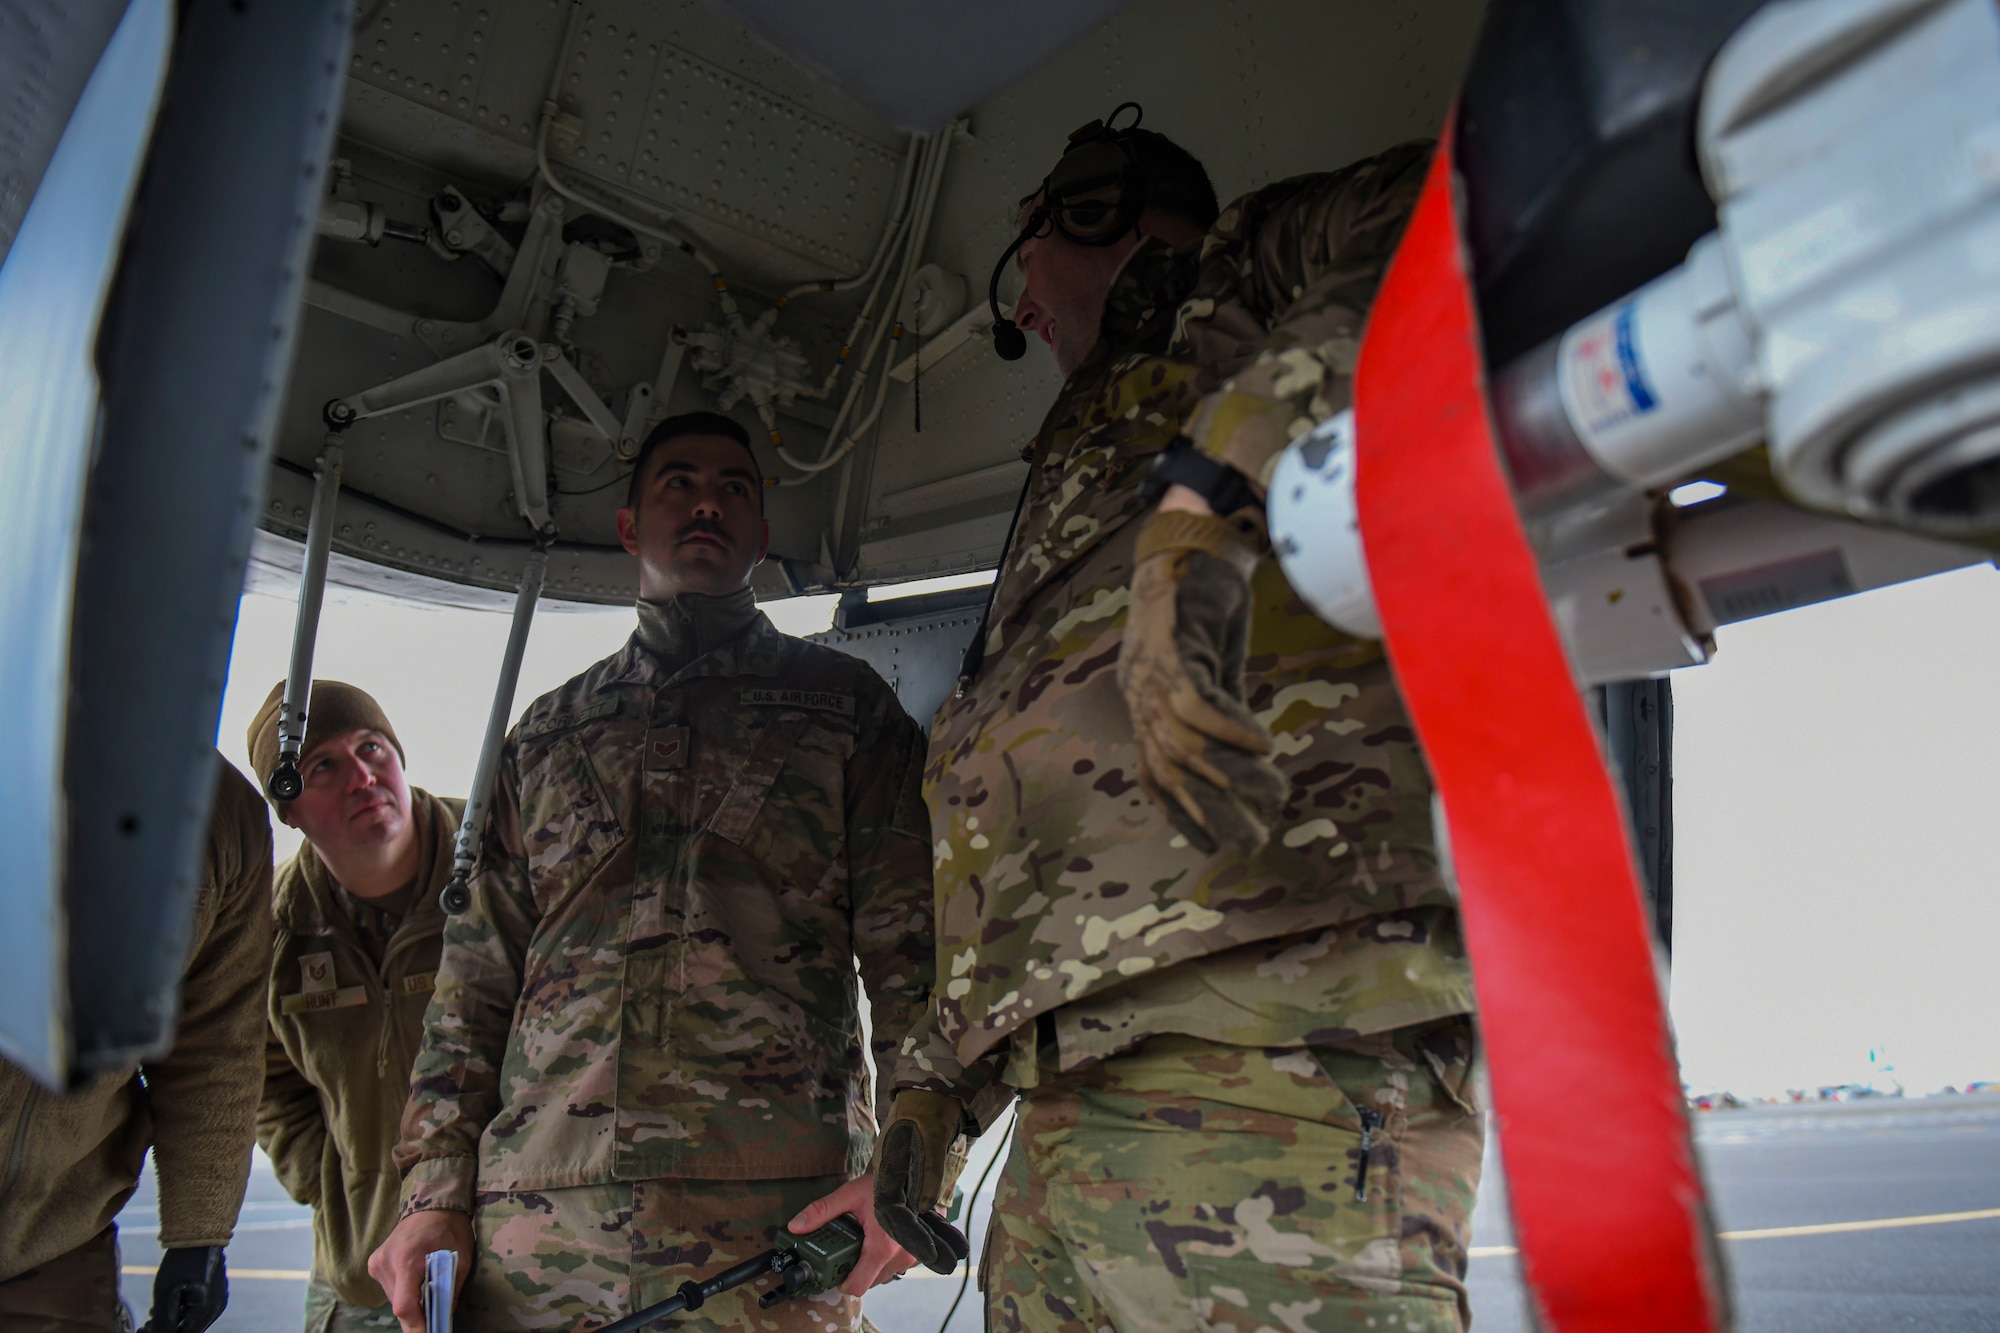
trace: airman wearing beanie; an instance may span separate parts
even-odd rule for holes
[[[398,757],[407,762],[402,746],[378,702],[367,692],[343,682],[324,679],[313,681],[308,711],[308,725],[301,752],[306,754],[325,741],[353,730],[369,729],[382,734],[396,750]],[[272,689],[249,726],[247,738],[250,761],[260,786],[267,782],[279,759],[278,723],[282,711],[285,682],[281,679]]]
[[[392,1155],[441,952],[445,916],[437,896],[451,874],[453,845],[463,804],[407,785],[402,746],[378,701],[354,685],[319,679],[312,688],[301,758],[305,787],[298,799],[275,804],[281,820],[305,833],[307,844],[277,873],[276,932],[268,989],[269,1045],[257,1135],[286,1189],[314,1209],[315,1258],[306,1300],[305,1325],[316,1333],[399,1327],[384,1293],[366,1271],[366,1260],[398,1218],[400,1180]],[[249,727],[248,748],[260,779],[276,765],[284,685],[275,686]]]

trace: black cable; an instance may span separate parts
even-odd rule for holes
[[[795,1251],[771,1251],[740,1263],[713,1278],[700,1282],[684,1281],[672,1297],[598,1329],[593,1333],[635,1333],[673,1314],[700,1309],[709,1299],[777,1270],[782,1259]]]
[[[962,656],[954,697],[962,696],[964,691],[983,665],[990,620],[997,600],[997,593],[1008,570],[1013,543],[1036,479],[1032,460],[1023,459],[1030,462],[1030,468],[1017,501],[995,573],[978,625]]]
[[[633,473],[628,471],[619,474],[610,480],[593,487],[580,490],[567,490],[557,487],[555,493],[566,496],[583,496],[597,493],[617,485],[628,483]]]
[[[972,1210],[994,1168],[1009,1149],[1005,1145],[995,1152],[982,1172],[967,1200],[966,1223],[970,1227]],[[968,1256],[960,1287],[937,1332],[944,1333],[969,1288],[975,1262]],[[1008,1123],[1003,1135],[1012,1133],[1018,1103],[1009,1105]],[[991,1244],[992,1225],[990,1215],[986,1243]],[[981,1256],[983,1262],[984,1249],[982,1245]]]

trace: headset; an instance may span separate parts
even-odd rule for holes
[[[1063,156],[1037,189],[1020,202],[1035,203],[1020,232],[998,260],[989,283],[989,301],[994,317],[992,333],[996,353],[1004,360],[1018,360],[1026,353],[1026,336],[1016,324],[1002,314],[997,290],[1006,265],[1024,243],[1057,231],[1075,242],[1098,247],[1113,244],[1134,230],[1147,202],[1133,133],[1143,121],[1143,109],[1136,102],[1124,102],[1103,120],[1095,120],[1071,133]],[[1130,123],[1119,127],[1116,121],[1128,109],[1134,113]]]

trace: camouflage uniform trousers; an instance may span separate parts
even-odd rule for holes
[[[1464,1330],[1471,1320],[1464,1282],[1484,1134],[1483,1118],[1473,1103],[1474,1042],[1470,1020],[1456,1017],[1334,1046],[1262,1049],[1175,1035],[1155,1035],[1130,1051],[1025,1090],[982,1264],[989,1328],[1013,1333],[1134,1333],[1138,1330]],[[1366,1157],[1361,1150],[1365,1110],[1371,1113]]]
[[[728,1267],[789,1242],[785,1225],[800,1209],[840,1187],[845,1178],[829,1176],[755,1181],[659,1179],[519,1192],[482,1192],[476,1198],[474,1222],[477,1255],[458,1307],[457,1326],[489,1333],[507,1330],[575,1330],[613,1321],[673,1295],[682,1282],[712,1277]],[[696,1312],[673,1317],[676,1333],[720,1333],[724,1330],[764,1333],[844,1333],[857,1327],[861,1302],[835,1292],[794,1298],[762,1311],[756,1299],[773,1285],[764,1280],[715,1296]]]
[[[131,1333],[133,1322],[120,1294],[120,1259],[116,1228],[113,1224],[80,1247],[0,1283],[0,1329],[13,1333]]]
[[[316,1271],[309,1282],[304,1305],[304,1333],[398,1333],[402,1326],[389,1305],[366,1307],[343,1302],[336,1291]]]

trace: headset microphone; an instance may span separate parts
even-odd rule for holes
[[[995,318],[991,330],[995,352],[1002,360],[1013,361],[1021,359],[1025,354],[1027,347],[1026,336],[1013,320],[1002,314],[998,294],[999,283],[1007,263],[1029,237],[1034,228],[1034,218],[1031,214],[1029,227],[1023,230],[1003,253],[992,274],[989,286],[989,302]]]
[[[1021,359],[1025,354],[1027,346],[1026,337],[1020,328],[1010,320],[1003,317],[995,322],[992,329],[995,353],[1003,360],[1012,361]]]
[[[1135,229],[1145,205],[1145,194],[1131,135],[1144,117],[1138,103],[1121,103],[1106,119],[1089,123],[1071,134],[1063,157],[1030,199],[1037,201],[1019,233],[999,258],[989,284],[989,303],[995,319],[991,329],[996,355],[1011,362],[1026,355],[1026,334],[1001,311],[998,288],[1007,263],[1027,241],[1055,230],[1078,243],[1095,246],[1111,245]],[[1119,128],[1114,123],[1127,108],[1136,113],[1130,124]]]

